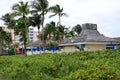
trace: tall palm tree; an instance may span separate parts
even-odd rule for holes
[[[38,16],[41,16],[41,25],[43,30],[44,22],[46,13],[47,15],[48,10],[48,6],[49,4],[47,0],[34,0],[32,3],[33,10],[31,11],[34,15],[34,12],[36,15],[36,13],[40,15]],[[41,14],[39,14],[39,13],[40,13]]]
[[[57,5],[50,7],[49,10],[53,13],[55,14],[49,16],[50,18],[54,16],[58,15],[59,19],[58,24],[59,27],[61,23],[61,17],[64,16],[69,16],[65,13],[63,13],[63,8],[59,8],[61,7],[57,4]]]
[[[42,32],[43,33],[39,34],[40,36],[42,34],[42,38],[41,36],[42,40],[47,38],[44,36],[46,35],[43,29],[44,25],[45,15],[47,14],[48,10],[49,2],[46,0],[34,0],[32,3],[33,10],[30,12],[34,14],[34,13],[39,15],[40,17],[41,15],[41,24],[40,24],[42,27]],[[44,40],[43,42],[45,42]],[[40,38],[40,37],[39,36],[39,38]],[[44,39],[44,37],[45,37],[45,38]]]
[[[10,29],[10,33],[11,33],[11,29],[14,29],[14,26],[15,26],[15,20],[14,20],[14,16],[15,16],[14,13],[7,13],[1,17],[0,19],[3,20],[5,25],[7,25],[7,27]],[[9,36],[11,37],[10,39],[11,39],[10,41],[12,41],[13,44],[12,35]],[[14,53],[16,53],[16,51],[15,51],[15,47],[14,47]],[[7,46],[10,47],[11,45]],[[9,40],[8,41],[9,41]]]
[[[21,1],[17,4],[13,5],[12,9],[18,18],[18,15],[20,17],[22,21],[21,21],[24,25],[25,29],[25,33],[23,33],[27,36],[24,36],[25,40],[24,41],[24,54],[28,55],[27,54],[26,49],[28,34],[28,28],[29,26],[27,24],[27,16],[30,12],[29,9],[30,5],[29,7],[28,2],[25,2],[25,3],[22,1]],[[22,24],[22,26],[23,26],[23,25]]]
[[[40,33],[40,29],[41,19],[41,15],[35,14],[34,13],[32,17],[29,17],[29,21],[30,25],[34,26],[35,28],[37,25],[38,33],[39,35]],[[41,40],[39,38],[39,48],[40,46],[40,42]],[[41,54],[41,51],[40,52]]]

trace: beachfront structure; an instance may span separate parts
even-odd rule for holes
[[[65,39],[59,43],[59,45],[60,49],[64,52],[71,52],[81,50],[93,51],[97,50],[101,50],[109,48],[114,49],[118,48],[120,43],[120,42],[119,40],[107,37],[102,34],[101,35],[97,29],[97,24],[86,23],[82,25],[82,29],[81,33],[77,36],[69,39]]]

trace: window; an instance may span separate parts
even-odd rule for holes
[[[75,45],[75,49],[76,48],[80,50],[84,50],[85,44],[81,44],[79,45]]]
[[[30,28],[30,30],[33,30],[33,28]]]
[[[33,36],[33,34],[29,34],[29,36]]]
[[[33,39],[33,37],[28,38],[31,39]]]
[[[28,32],[31,33],[33,33],[33,31]]]
[[[106,47],[106,49],[115,49],[115,45],[113,44],[107,44]]]

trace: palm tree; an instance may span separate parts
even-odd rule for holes
[[[21,17],[17,20],[19,21],[20,18],[21,21],[20,22],[24,23],[23,24],[22,27],[24,24],[25,30],[23,30],[23,31],[25,35],[23,38],[25,38],[24,41],[24,54],[28,55],[27,54],[26,49],[28,34],[28,28],[29,26],[27,24],[27,16],[30,12],[29,9],[30,5],[29,7],[28,2],[25,2],[25,3],[22,1],[17,4],[13,5],[12,9],[18,18],[18,16]]]
[[[57,4],[57,5],[50,7],[49,10],[53,13],[55,14],[49,16],[50,18],[54,16],[58,15],[59,19],[58,24],[59,27],[61,22],[61,17],[64,16],[69,16],[65,13],[63,13],[63,8],[59,8],[61,7]]]
[[[0,19],[4,21],[4,24],[8,26],[8,28],[13,29],[15,24],[14,15],[13,13],[7,13],[0,18]]]
[[[43,29],[43,26],[44,26],[44,20],[45,20],[45,16],[47,13],[48,12],[48,5],[50,4],[48,2],[47,0],[35,0],[32,3],[33,10],[30,12],[34,14],[35,13],[35,14],[38,14],[40,17],[41,18],[41,24],[40,25],[42,26],[42,33],[38,35],[41,35],[42,37],[39,37],[39,38],[42,38],[42,40],[47,38],[45,36],[47,35],[45,33]],[[43,42],[45,42],[44,40]],[[45,37],[45,38],[44,38]]]
[[[62,40],[65,36],[66,30],[67,30],[69,29],[62,25],[58,26],[57,28],[60,34],[60,40]]]
[[[46,13],[47,15],[48,10],[48,6],[49,4],[47,0],[34,0],[32,3],[33,10],[31,11],[34,15],[34,12],[36,15],[36,13],[40,15],[38,16],[41,16],[41,25],[43,30],[44,22]],[[39,13],[40,13],[41,14],[39,14]]]
[[[65,35],[65,38],[72,38],[76,35],[75,34],[73,30],[70,31],[68,30]]]
[[[72,28],[73,31],[77,33],[78,36],[80,34],[82,29],[80,24],[77,24],[76,26]]]
[[[0,30],[0,53],[4,52],[2,51],[5,46],[5,48],[10,45],[12,41],[11,42],[11,38],[7,32],[5,32],[1,27]]]
[[[46,45],[46,41],[48,40],[47,34],[48,35],[46,30],[45,29],[44,27],[42,33],[39,34],[38,37],[43,43],[43,49]]]
[[[43,29],[42,33],[39,34],[38,37],[42,42],[43,44],[43,49],[46,45],[46,41],[48,41],[46,40],[51,41],[54,34],[55,29],[56,27],[55,26],[55,22],[52,21],[52,22],[46,24],[44,28]]]
[[[7,13],[1,17],[0,19],[3,20],[5,25],[7,25],[7,27],[10,29],[10,33],[11,33],[11,29],[14,29],[14,26],[15,26],[14,13]],[[10,38],[11,40],[10,41],[14,41],[12,40],[12,35],[10,35],[11,38]],[[14,53],[17,53],[15,52],[15,47],[14,47]],[[9,48],[11,45],[9,45]],[[8,41],[9,41],[9,40]]]
[[[30,25],[36,27],[37,25],[38,33],[39,35],[40,33],[40,28],[41,20],[41,16],[37,14],[35,14],[31,17],[29,17],[29,21]]]
[[[58,43],[60,41],[64,38],[66,33],[68,29],[69,28],[64,27],[66,26],[61,25],[56,27],[54,27],[56,28],[52,30],[55,30],[51,32],[53,32],[52,35],[53,35],[52,39]]]
[[[52,39],[52,35],[53,37],[56,29],[56,27],[55,22],[51,21],[50,23],[46,24],[44,30],[45,30],[49,40]]]
[[[29,17],[29,21],[30,25],[34,26],[35,28],[37,25],[38,33],[39,35],[40,33],[40,29],[41,19],[41,15],[35,14],[31,17]],[[39,40],[39,48],[40,46],[40,38]],[[40,51],[40,53],[41,53],[41,52]]]

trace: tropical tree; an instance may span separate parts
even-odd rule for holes
[[[54,23],[53,21],[51,22],[47,24],[46,24],[44,29],[47,35],[49,40],[52,39],[53,35],[54,36],[56,29],[55,21]]]
[[[55,22],[52,21],[52,22],[46,24],[44,28],[43,29],[42,33],[39,34],[38,37],[42,42],[43,43],[42,46],[45,47],[46,45],[46,41],[50,42],[53,41],[54,32],[56,28],[55,26]]]
[[[37,25],[38,33],[39,35],[40,33],[40,28],[41,24],[40,26],[41,22],[41,15],[35,14],[34,13],[32,17],[29,17],[29,21],[30,25],[36,27]],[[41,40],[39,38],[39,46],[40,48],[40,44]],[[41,52],[40,51],[40,53],[41,53]]]
[[[78,24],[71,29],[76,33],[77,33],[78,36],[80,34],[82,29],[80,24]]]
[[[14,13],[5,13],[7,14],[3,15],[0,19],[3,20],[5,25],[7,25],[8,29],[9,28],[11,34],[11,30],[14,29],[15,24],[14,15],[15,17]],[[13,40],[12,39],[12,35],[10,35],[11,39],[12,42]],[[14,48],[14,53],[12,54],[16,53],[15,50],[15,46]],[[10,48],[12,45],[9,45]]]
[[[69,16],[67,14],[63,12],[63,8],[59,8],[61,7],[57,4],[57,5],[50,7],[49,10],[53,13],[55,13],[49,16],[50,18],[54,16],[58,15],[59,19],[58,24],[56,25],[60,26],[61,22],[61,17],[64,16]]]
[[[0,19],[4,21],[4,24],[8,26],[8,28],[13,29],[15,24],[14,15],[14,13],[7,13],[0,18]]]
[[[46,39],[45,35],[46,37],[46,35],[43,29],[44,25],[45,15],[46,15],[48,11],[48,7],[49,3],[47,0],[35,0],[32,2],[32,6],[33,10],[30,12],[33,14],[38,14],[40,17],[41,23],[40,24],[42,28],[41,31],[42,29],[42,33],[39,34],[39,38],[43,38],[41,39],[44,43],[45,45],[45,41],[42,39]]]
[[[73,38],[75,36],[75,32],[72,30],[68,30],[65,34],[65,38]]]
[[[32,3],[33,10],[30,12],[33,14],[37,14],[42,17],[40,18],[41,20],[41,25],[43,30],[44,22],[46,13],[47,15],[48,10],[48,6],[49,4],[47,0],[34,0]]]
[[[46,45],[46,41],[48,40],[47,34],[48,35],[46,30],[45,29],[44,27],[42,33],[39,34],[38,37],[42,42],[43,49]]]
[[[2,50],[10,45],[12,41],[11,42],[11,38],[9,34],[10,33],[5,32],[2,28],[1,26],[0,31],[0,53],[4,52]]]
[[[52,41],[58,42],[60,39],[61,33],[59,29],[60,28],[56,26],[55,22],[51,21],[51,22],[46,24],[44,28],[44,32],[46,35],[48,41],[49,39],[49,42]]]
[[[63,40],[61,39],[65,38],[66,29],[67,30],[69,29],[65,27],[66,26],[61,25],[57,27],[58,31],[60,35],[58,36],[60,36],[60,40]]]
[[[29,21],[30,25],[36,27],[37,25],[38,33],[39,35],[40,33],[40,28],[41,20],[41,16],[37,14],[33,14],[33,16],[31,17],[29,17]]]
[[[28,29],[29,25],[27,25],[27,16],[30,12],[29,8],[30,6],[29,7],[28,2],[25,2],[25,3],[22,1],[17,4],[13,5],[12,10],[15,12],[12,12],[16,14],[16,17],[19,17],[18,21],[17,19],[18,23],[17,21],[16,26],[24,26],[22,28],[23,30],[20,29],[19,31],[20,31],[22,35],[25,35],[23,36],[22,36],[24,40],[24,54],[26,54],[27,56],[26,47],[27,43],[26,45],[27,41],[28,35]],[[20,20],[20,21],[19,22],[19,20]],[[19,24],[21,25],[18,25]],[[18,30],[18,29],[17,28],[17,30]]]

